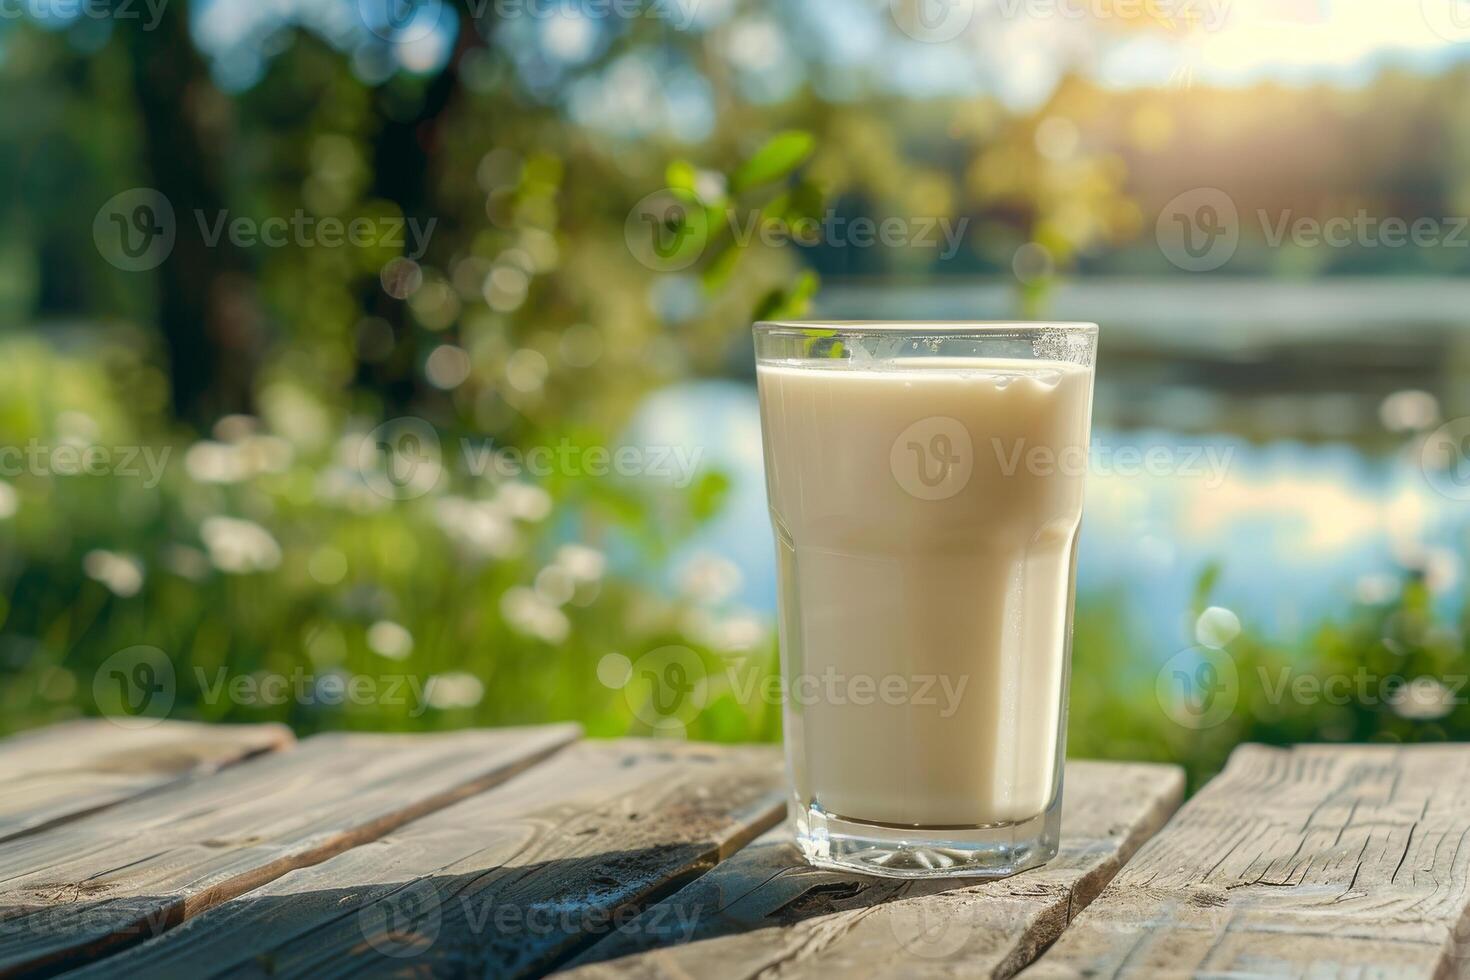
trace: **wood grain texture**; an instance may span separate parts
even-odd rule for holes
[[[64,822],[184,779],[206,775],[252,756],[285,748],[295,741],[288,728],[279,725],[215,726],[166,721],[145,729],[128,729],[100,719],[68,723],[0,739],[0,841]]]
[[[670,977],[1009,976],[1030,961],[1101,889],[1127,859],[1178,807],[1184,788],[1183,772],[1172,766],[1071,761],[1066,770],[1062,851],[1048,866],[1005,879],[980,882],[909,881],[853,876],[813,869],[803,864],[783,827],[588,950],[573,963],[573,977]],[[690,925],[671,940],[665,923]]]
[[[325,735],[306,740],[296,750],[254,759],[204,780],[185,783],[51,829],[0,843],[0,977],[50,972],[138,942],[292,870],[314,864],[498,783],[577,738],[574,725],[433,735]]]
[[[298,870],[224,904],[149,943],[97,964],[76,977],[133,976],[189,978],[227,976],[319,977],[380,975],[521,977],[542,974],[715,864],[784,817],[784,778],[778,749],[772,746],[736,748],[631,740],[581,743],[502,785],[308,869]]]
[[[1406,747],[1299,746],[1288,750],[1246,745],[1234,753],[1224,773],[1206,786],[1159,836],[1149,843],[1026,976],[1031,977],[1221,977],[1426,978],[1470,975],[1470,745]]]

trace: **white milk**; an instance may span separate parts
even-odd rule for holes
[[[1054,799],[1071,623],[1072,587],[1090,424],[1092,374],[1080,366],[1055,361],[930,358],[901,359],[862,369],[847,361],[762,362],[758,369],[769,497],[778,540],[782,657],[789,689],[786,714],[788,760],[801,806],[816,804],[830,815],[876,823],[956,827],[1023,821],[1043,813]]]

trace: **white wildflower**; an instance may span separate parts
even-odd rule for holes
[[[102,584],[119,597],[127,598],[137,595],[144,585],[145,571],[143,563],[135,556],[98,549],[91,551],[83,558],[83,569],[88,576]]]
[[[511,519],[494,503],[449,496],[435,503],[435,517],[438,524],[447,535],[473,550],[489,557],[503,558],[514,554],[519,544],[519,536]]]
[[[201,527],[201,535],[215,567],[227,573],[240,574],[271,570],[279,566],[282,559],[282,551],[275,539],[266,529],[251,521],[220,516],[206,518]]]
[[[535,578],[535,592],[553,605],[560,606],[567,604],[576,594],[576,580],[563,568],[555,563],[542,569]]]
[[[385,619],[372,624],[367,631],[367,641],[369,648],[383,657],[394,660],[405,660],[412,652],[414,641],[411,632],[400,624]]]
[[[575,579],[580,582],[591,582],[599,580],[605,573],[607,561],[606,556],[597,549],[582,544],[569,544],[561,547],[556,554],[556,563]]]
[[[508,625],[516,631],[552,644],[563,643],[570,634],[571,624],[563,611],[528,587],[515,587],[507,591],[501,598],[500,609]]]
[[[679,587],[684,594],[698,601],[709,604],[716,604],[730,597],[740,589],[743,579],[738,567],[726,558],[712,553],[702,552],[686,562],[679,572]]]
[[[472,708],[480,704],[484,696],[484,685],[480,679],[466,672],[451,672],[445,674],[431,676],[426,683],[426,695],[430,706],[440,710],[464,709]]]
[[[526,483],[511,481],[501,485],[497,491],[496,502],[515,518],[529,522],[537,522],[543,520],[551,513],[553,501],[550,495],[541,487]]]
[[[1455,698],[1447,687],[1438,680],[1428,677],[1418,677],[1394,690],[1389,700],[1394,710],[1400,717],[1415,721],[1428,721],[1440,719],[1448,715],[1454,707]]]

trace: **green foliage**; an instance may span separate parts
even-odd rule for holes
[[[736,194],[783,179],[811,157],[816,147],[815,139],[811,133],[799,131],[787,131],[774,136],[733,173],[730,180],[731,191]]]

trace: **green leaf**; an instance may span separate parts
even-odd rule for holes
[[[789,174],[807,160],[815,150],[815,139],[813,135],[804,131],[793,130],[780,133],[774,137],[737,169],[731,179],[731,191],[736,193],[781,179]]]
[[[744,252],[732,239],[721,242],[702,274],[702,281],[705,289],[712,293],[722,289],[729,281]]]
[[[668,164],[665,177],[668,187],[673,190],[687,192],[694,195],[696,188],[697,175],[694,166],[687,161],[675,159]]]
[[[1222,566],[1217,562],[1211,562],[1202,570],[1196,582],[1193,599],[1194,612],[1198,616],[1209,604],[1210,598],[1223,572]]]
[[[716,516],[723,508],[731,488],[731,481],[728,475],[718,470],[710,470],[698,479],[690,489],[689,502],[691,513],[695,520],[702,523]]]
[[[753,318],[758,321],[787,319],[804,315],[808,312],[811,300],[819,287],[820,280],[816,273],[806,269],[790,287],[775,289],[766,294],[756,306]]]

